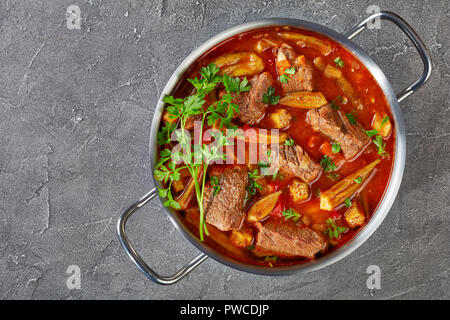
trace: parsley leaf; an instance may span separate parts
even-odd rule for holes
[[[261,177],[261,176],[256,168],[253,172],[248,172],[249,181],[248,182],[247,188],[248,192],[252,195],[256,194],[257,189],[258,189],[262,190],[263,188],[260,184],[256,182],[257,179]]]
[[[267,104],[274,105],[278,104],[279,100],[280,100],[280,96],[275,96],[275,90],[273,87],[269,87],[266,93],[263,94],[263,98],[262,101]]]
[[[328,227],[325,231],[325,232],[331,239],[336,238],[334,239],[338,239],[341,234],[342,233],[348,230],[347,229],[347,228],[338,226],[334,223],[333,219],[330,218],[326,220]]]
[[[334,59],[334,61],[336,65],[337,66],[341,68],[345,67],[344,66],[344,63],[340,57],[336,57],[338,58]]]
[[[341,147],[339,143],[332,143],[332,152],[335,153],[339,153],[341,149]]]
[[[213,188],[213,194],[214,196],[218,194],[221,189],[221,187],[219,183],[218,177],[216,176],[211,176],[210,181],[211,185]]]
[[[287,146],[293,146],[295,142],[293,139],[287,139],[284,144]]]
[[[383,138],[379,135],[377,135],[374,140],[371,141],[377,146],[378,154],[381,156],[388,156],[389,154],[389,153],[385,151],[386,144],[383,140]]]
[[[351,124],[352,124],[356,125],[356,121],[354,116],[352,115],[354,114],[348,113],[347,112],[346,116]]]
[[[288,210],[282,211],[282,214],[285,218],[285,220],[292,218],[293,221],[297,221],[300,217],[300,214],[291,208]]]
[[[284,74],[279,76],[279,80],[281,83],[285,83],[286,84],[290,78],[286,75]]]
[[[350,199],[348,198],[346,198],[344,202],[346,207],[349,208],[352,206],[352,203]]]
[[[294,75],[296,71],[295,67],[291,67],[286,69],[285,68],[285,73],[290,75]]]
[[[362,182],[362,177],[356,177],[358,178],[354,179],[354,182],[358,184],[361,184]]]
[[[381,127],[383,127],[389,120],[389,116],[385,116],[387,117],[384,117],[381,123]]]
[[[335,181],[339,178],[339,174],[334,172],[329,174],[328,173],[327,178],[328,178],[334,181]]]
[[[378,134],[378,131],[374,129],[372,130],[365,131],[366,135],[369,137],[370,137],[374,136]]]
[[[334,163],[331,158],[325,155],[321,161],[320,162],[325,171],[325,172],[329,172],[333,171],[337,169],[336,165]]]

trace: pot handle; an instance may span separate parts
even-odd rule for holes
[[[133,262],[145,275],[148,278],[157,284],[164,285],[170,285],[176,283],[193,270],[209,257],[206,254],[202,253],[195,258],[180,269],[174,274],[170,276],[161,276],[150,268],[133,247],[128,238],[125,230],[126,222],[131,215],[146,204],[157,195],[157,191],[155,187],[154,189],[147,193],[132,205],[124,212],[122,214],[118,220],[117,225],[117,231],[119,239],[128,256]]]
[[[400,102],[423,86],[428,80],[431,74],[432,68],[432,63],[429,51],[419,36],[406,21],[396,14],[388,11],[381,11],[370,16],[344,34],[349,39],[353,38],[367,27],[367,23],[377,18],[388,20],[394,23],[405,33],[415,46],[421,57],[424,65],[424,69],[421,77],[408,87],[400,92],[397,96],[399,102]]]

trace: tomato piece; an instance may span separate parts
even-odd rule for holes
[[[281,217],[282,217],[282,213],[284,210],[284,206],[283,195],[281,195],[278,200],[274,208],[271,213],[272,216]]]
[[[332,149],[332,145],[327,141],[323,143],[322,144],[319,149],[319,150],[321,153],[330,157],[333,155]]]
[[[341,218],[341,214],[339,210],[333,209],[335,210],[332,210],[330,214],[330,218],[335,219],[337,220]]]

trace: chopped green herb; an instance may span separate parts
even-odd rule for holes
[[[284,144],[287,146],[293,146],[295,142],[293,139],[287,139]]]
[[[333,153],[337,153],[340,152],[341,148],[340,144],[338,143],[332,143],[332,151]]]
[[[266,93],[263,94],[263,98],[262,101],[267,104],[274,105],[278,104],[279,100],[280,100],[280,96],[275,96],[275,90],[273,87],[269,87]]]
[[[271,261],[275,262],[278,261],[279,257],[278,259],[278,256],[266,256],[264,260],[265,262],[269,262]]]
[[[257,189],[263,190],[263,187],[255,181],[261,177],[261,176],[256,168],[253,172],[248,172],[249,181],[248,182],[247,188],[248,192],[252,195],[256,194]]]
[[[292,67],[285,69],[285,73],[287,74],[294,75],[296,71],[295,68],[296,67]]]
[[[354,114],[348,113],[347,112],[346,116],[351,124],[352,124],[356,125],[356,121],[354,116],[352,115]]]
[[[381,127],[383,127],[389,120],[389,116],[385,116],[387,117],[384,117],[381,123]]]
[[[354,179],[354,182],[358,184],[361,184],[362,182],[362,177],[357,177],[359,178]]]
[[[344,66],[344,63],[340,57],[336,57],[338,58],[334,59],[334,61],[336,65],[337,66],[341,68],[345,67]]]
[[[325,171],[325,172],[329,172],[333,171],[337,169],[336,165],[334,163],[331,158],[325,155],[321,161],[320,162]]]
[[[339,174],[334,172],[329,174],[328,173],[327,178],[328,178],[334,181],[335,181],[339,178]]]
[[[268,163],[260,161],[258,161],[258,166],[261,168],[266,168],[270,167],[270,163],[268,161]]]
[[[330,102],[331,107],[335,110],[340,110],[340,106],[339,106],[333,101]]]
[[[352,206],[352,203],[350,199],[348,198],[346,198],[344,202],[346,207],[349,208]]]
[[[372,130],[365,131],[366,135],[369,137],[370,137],[374,136],[378,134],[378,131],[374,129]]]
[[[286,75],[284,74],[279,76],[279,81],[282,83],[287,83],[290,78]]]
[[[387,156],[390,154],[385,151],[386,144],[383,140],[383,138],[379,135],[377,135],[374,140],[371,141],[377,146],[378,154],[381,156]]]
[[[248,246],[247,248],[248,250],[252,250],[256,247],[252,244]]]
[[[296,221],[300,218],[300,214],[291,208],[289,210],[283,211],[282,210],[282,214],[285,218],[285,220],[287,220],[291,218],[295,221]]]
[[[221,189],[221,187],[219,183],[218,177],[216,176],[211,176],[210,181],[213,188],[213,194],[214,196],[218,194]]]
[[[334,223],[333,219],[330,218],[326,220],[328,227],[325,231],[326,235],[327,233],[329,237],[332,238],[338,239],[341,234],[347,230],[347,228],[338,226]]]

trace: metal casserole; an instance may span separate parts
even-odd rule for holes
[[[194,245],[203,252],[173,275],[169,276],[162,276],[153,271],[147,263],[141,258],[128,239],[125,229],[126,222],[133,213],[146,204],[158,194],[156,188],[150,191],[136,202],[122,214],[118,221],[117,230],[120,241],[129,257],[148,278],[158,284],[169,285],[178,281],[209,257],[235,269],[251,273],[272,276],[288,275],[299,272],[308,272],[323,268],[340,260],[355,250],[371,236],[385,218],[394,201],[400,186],[405,165],[406,147],[406,139],[404,125],[400,109],[399,103],[422,86],[429,78],[432,66],[430,56],[423,42],[412,28],[399,16],[390,12],[380,12],[369,17],[351,29],[346,34],[341,34],[321,25],[306,21],[294,19],[275,18],[256,21],[238,25],[219,34],[207,41],[194,51],[183,61],[170,78],[163,91],[157,105],[151,127],[150,142],[150,152],[152,156],[152,163],[154,168],[157,152],[157,145],[156,140],[164,106],[163,97],[171,93],[184,73],[202,54],[223,41],[237,34],[256,29],[273,26],[291,26],[313,31],[326,36],[337,42],[359,59],[372,74],[383,91],[388,102],[394,119],[396,130],[396,137],[394,166],[388,186],[380,204],[369,221],[355,236],[339,249],[319,258],[306,263],[291,266],[270,268],[242,263],[215,251],[200,241],[183,223],[175,212],[169,208],[165,209],[175,227]],[[361,48],[353,43],[351,39],[365,29],[368,23],[376,18],[385,19],[395,23],[410,39],[417,49],[424,63],[424,70],[422,76],[410,86],[396,95],[390,85],[386,77],[378,66]]]

